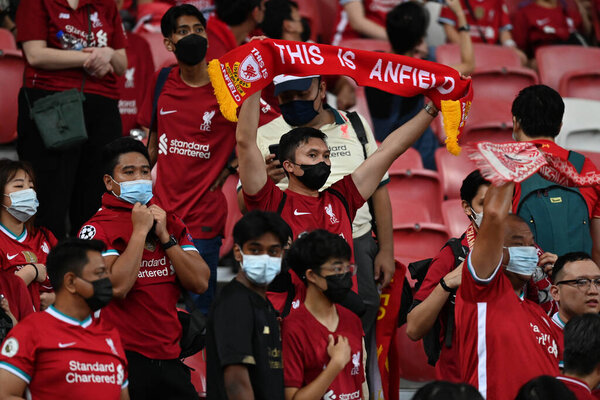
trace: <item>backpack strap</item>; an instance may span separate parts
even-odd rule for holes
[[[569,151],[568,161],[574,166],[578,173],[581,173],[585,160],[585,156],[577,152],[573,151]]]
[[[451,306],[448,309],[445,333],[444,338],[444,345],[448,348],[452,347],[452,343],[454,330],[455,326],[455,294],[450,297]],[[453,238],[448,241],[447,244],[451,249],[455,258],[455,268],[462,263],[465,259],[468,252],[465,248],[461,243],[464,237],[464,233],[460,238]]]
[[[341,193],[335,189],[331,188],[326,189],[326,191],[337,197],[342,203],[344,207],[349,218],[351,225],[353,221],[347,201]]]
[[[150,138],[157,122],[157,109],[158,99],[162,91],[162,89],[173,67],[166,67],[161,69],[157,78],[154,92],[153,96],[152,111],[152,117],[149,129],[147,145],[150,143]]]
[[[282,211],[285,205],[287,197],[287,195],[284,190],[282,194],[284,194],[283,195],[281,200],[278,206],[277,210],[277,214],[281,216]]]

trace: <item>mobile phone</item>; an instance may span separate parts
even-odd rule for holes
[[[278,151],[279,149],[279,144],[272,144],[268,146],[268,147],[270,154],[274,154],[275,156],[274,160],[279,160],[279,155]]]

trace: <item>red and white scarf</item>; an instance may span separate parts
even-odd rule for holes
[[[470,79],[462,79],[459,73],[449,66],[405,56],[310,43],[266,39],[252,41],[231,51],[220,58],[210,61],[208,71],[222,113],[229,121],[237,121],[236,109],[249,96],[267,86],[276,75],[284,74],[300,76],[319,75],[345,75],[351,77],[358,85],[373,87],[394,94],[410,97],[422,94],[431,99],[442,112],[445,131],[447,135],[447,149],[454,154],[459,154],[458,137],[462,131],[469,111],[473,94]]]

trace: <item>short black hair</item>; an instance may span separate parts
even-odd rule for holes
[[[351,249],[345,239],[338,235],[322,229],[318,229],[308,233],[304,233],[296,240],[292,244],[285,257],[286,263],[306,284],[306,278],[305,274],[307,269],[311,269],[316,272],[320,272],[320,267],[331,258],[338,258],[346,260],[350,260],[351,256]]]
[[[104,173],[113,176],[114,168],[118,165],[120,156],[127,153],[136,152],[142,154],[150,163],[150,159],[148,151],[145,145],[141,142],[131,137],[121,137],[109,143],[103,148],[102,159],[102,164],[104,169]]]
[[[414,49],[425,37],[429,19],[429,14],[426,8],[419,3],[412,1],[409,1],[399,4],[389,11],[386,18],[386,29],[390,43],[395,53],[402,54]]]
[[[247,19],[249,14],[257,7],[260,6],[261,0],[216,0],[214,1],[216,16],[222,21],[231,26],[236,26],[242,24]]]
[[[289,0],[269,0],[265,5],[265,15],[261,27],[264,34],[270,38],[277,39],[281,39],[283,31],[283,24],[285,20],[291,20],[291,16],[293,8],[298,9],[298,5],[296,2]]]
[[[473,170],[463,181],[460,190],[460,198],[466,202],[471,205],[474,198],[479,190],[480,186],[485,185],[489,185],[492,183],[485,179],[481,174],[479,170]]]
[[[47,273],[54,290],[58,292],[62,287],[65,273],[74,272],[79,277],[83,268],[89,261],[87,254],[88,251],[95,251],[100,253],[104,251],[105,247],[104,242],[97,240],[87,240],[76,238],[68,238],[62,240],[55,246],[51,249],[46,261]]]
[[[573,374],[579,376],[586,376],[592,373],[595,368],[600,364],[600,315],[593,313],[589,313],[571,318],[567,323],[564,329],[564,350],[563,354],[564,366],[564,373]]]
[[[516,400],[576,400],[574,394],[559,380],[551,376],[543,375],[530,380],[521,387],[515,399]]]
[[[192,16],[197,18],[204,27],[206,27],[206,20],[204,16],[201,11],[194,6],[190,4],[180,4],[172,7],[168,9],[161,19],[161,29],[162,35],[166,38],[170,37],[176,31],[177,27],[177,19],[183,16]]]
[[[479,391],[472,386],[465,383],[455,383],[444,381],[433,381],[421,387],[414,395],[413,400],[484,400]]]
[[[279,157],[281,162],[288,160],[295,162],[295,150],[301,145],[308,142],[309,138],[317,138],[326,142],[327,137],[326,134],[319,130],[311,127],[299,127],[293,129],[281,136],[279,143]]]
[[[565,107],[563,100],[558,92],[551,88],[545,85],[533,85],[521,90],[512,104],[512,114],[520,125],[523,132],[530,138],[547,137],[557,137],[560,131]]]
[[[286,245],[292,236],[292,232],[288,224],[277,213],[254,210],[245,214],[235,225],[233,231],[234,242],[241,247],[247,242],[257,238],[269,232],[274,234],[279,240],[282,246]]]
[[[553,282],[557,282],[557,277],[561,273],[563,269],[566,264],[572,262],[588,260],[592,260],[592,257],[588,253],[584,252],[572,252],[564,254],[558,257],[552,268],[552,278]]]

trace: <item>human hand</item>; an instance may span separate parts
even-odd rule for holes
[[[155,227],[154,232],[159,239],[161,243],[165,243],[169,241],[170,237],[169,233],[167,229],[167,215],[165,211],[158,206],[154,204],[147,208],[151,213],[153,217]]]
[[[394,257],[392,253],[380,250],[377,254],[374,260],[374,279],[380,282],[383,289],[388,286],[391,281],[395,271],[396,267]]]
[[[142,233],[145,235],[149,232],[152,227],[154,223],[154,216],[147,206],[138,202],[133,206],[131,218],[132,219],[133,231]]]
[[[11,320],[13,324],[13,326],[16,325],[17,321],[10,309],[8,300],[3,296],[5,295],[0,295],[0,307],[7,315]]]
[[[447,274],[445,275],[444,280],[447,286],[453,289],[457,289],[460,285],[462,280],[462,270],[464,263],[463,261],[459,266]]]
[[[351,350],[348,339],[344,336],[338,335],[337,340],[337,344],[332,334],[330,334],[328,338],[327,352],[330,357],[330,363],[333,363],[334,366],[341,371],[347,364],[350,360],[351,354]]]
[[[551,276],[553,266],[556,261],[558,257],[557,255],[549,252],[545,252],[539,257],[538,266],[542,268],[543,271],[546,275]]]
[[[460,0],[445,0],[446,4],[451,10],[456,15],[464,13],[464,12],[461,5]]]
[[[278,157],[274,154],[270,154],[265,157],[266,168],[267,174],[276,184],[281,181],[285,177],[285,173],[283,169],[280,161],[275,158]]]
[[[83,68],[91,75],[95,77],[102,78],[108,73],[115,72],[111,64],[110,63],[115,51],[109,47],[90,47],[88,48],[84,48],[82,51],[90,54],[84,63]]]
[[[51,292],[44,292],[40,294],[40,311],[43,311],[53,304],[56,298],[56,297],[55,293]]]

